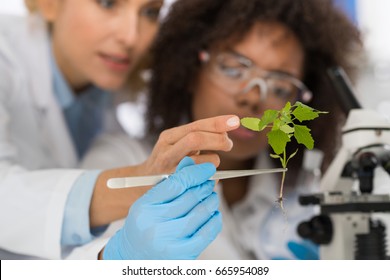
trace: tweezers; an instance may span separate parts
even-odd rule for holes
[[[127,188],[145,186],[149,186],[154,185],[167,178],[172,174],[159,174],[161,175],[141,176],[128,177],[116,178],[112,178],[107,181],[107,187],[114,189]],[[209,180],[216,180],[232,178],[265,174],[281,172],[286,172],[288,168],[276,168],[274,169],[260,169],[238,170],[233,170],[217,171]]]

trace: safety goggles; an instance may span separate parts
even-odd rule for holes
[[[249,59],[232,52],[224,52],[214,55],[204,50],[199,52],[199,59],[206,65],[209,72],[208,75],[211,80],[228,94],[234,95],[246,93],[255,87],[259,87],[260,97],[260,101],[270,100],[275,101],[283,105],[288,101],[292,102],[299,101],[306,103],[310,101],[312,97],[312,93],[308,89],[300,80],[288,74],[274,71],[266,71],[258,67]]]

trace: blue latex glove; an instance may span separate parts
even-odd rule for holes
[[[299,242],[293,241],[288,241],[287,246],[291,252],[292,252],[295,257],[295,259],[302,260],[318,260],[319,258],[319,250],[317,245],[312,242],[308,240],[303,240]],[[281,257],[272,258],[275,260],[286,260],[290,258]]]
[[[196,259],[199,255],[216,237],[222,227],[221,215],[218,210],[219,202],[218,196],[212,191],[216,182],[208,180],[216,171],[215,167],[212,163],[195,164],[191,158],[186,157],[179,164],[175,173],[155,186],[135,202],[130,209],[124,225],[108,242],[103,252],[103,259]]]
[[[308,240],[304,240],[300,242],[289,241],[287,245],[290,250],[295,256],[297,259],[304,260],[318,260],[319,258],[319,250],[318,245],[317,245],[312,242]]]

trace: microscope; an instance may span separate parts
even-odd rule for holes
[[[298,234],[303,238],[309,239],[320,246],[320,259],[334,259],[338,260],[345,259],[390,259],[387,254],[386,243],[386,224],[374,217],[379,213],[390,213],[390,182],[387,186],[389,190],[382,194],[375,192],[375,177],[379,168],[386,176],[390,175],[390,121],[374,111],[363,109],[355,98],[350,82],[343,69],[336,67],[328,70],[328,75],[338,94],[343,110],[349,115],[342,131],[342,146],[335,158],[321,180],[320,187],[320,193],[299,196],[300,205],[318,205],[320,214],[307,221],[302,222],[298,227]]]

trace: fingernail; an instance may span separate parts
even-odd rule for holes
[[[240,122],[239,118],[236,116],[229,118],[226,123],[227,123],[228,126],[233,127],[237,126]]]

